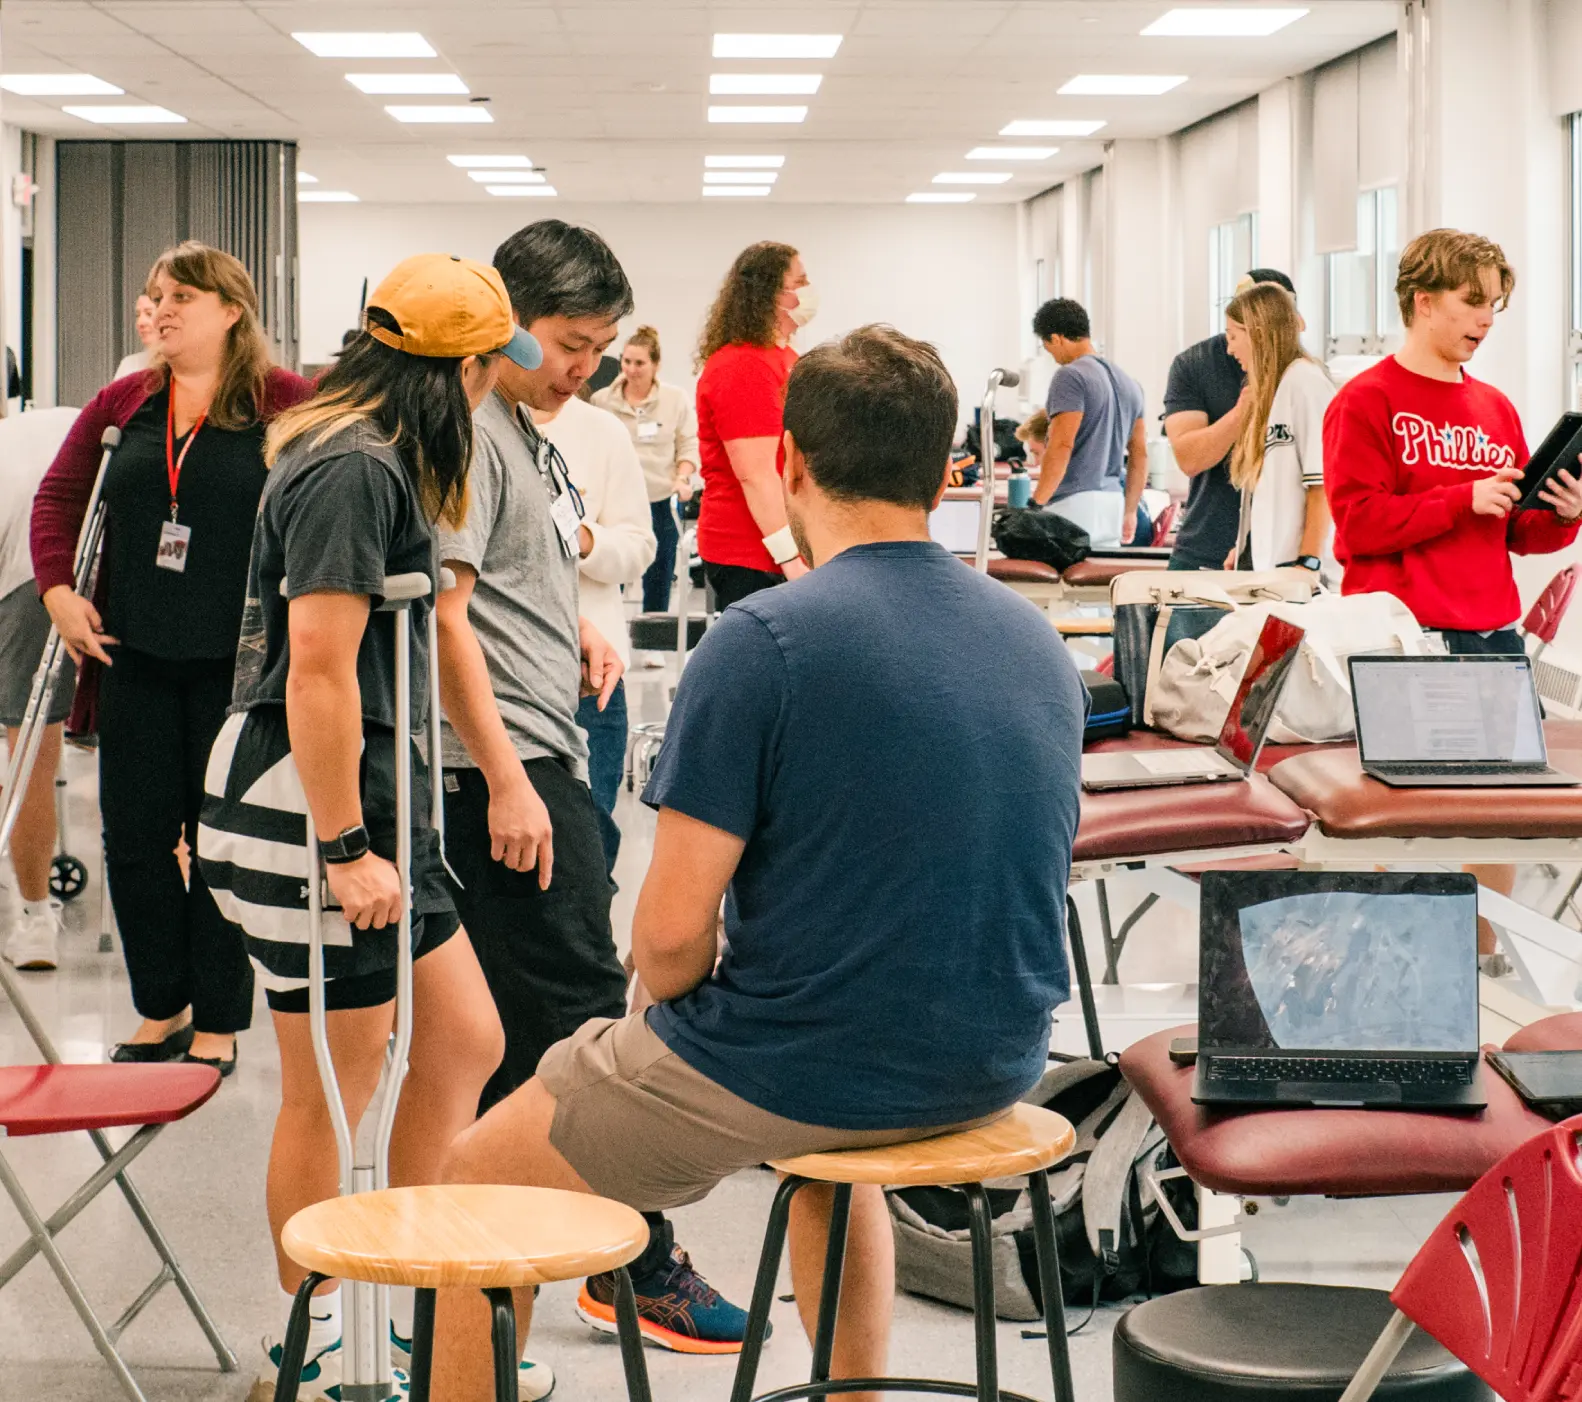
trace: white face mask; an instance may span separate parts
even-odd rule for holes
[[[816,315],[819,308],[819,295],[813,284],[809,283],[796,290],[797,304],[786,313],[800,327],[805,327]]]

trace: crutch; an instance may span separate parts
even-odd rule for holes
[[[994,431],[996,394],[1001,386],[1013,388],[1019,384],[1020,376],[1018,372],[997,367],[989,376],[979,414],[981,502],[979,532],[974,567],[981,573],[987,573],[995,502],[995,446]]]
[[[340,1192],[345,1195],[389,1187],[389,1149],[400,1092],[406,1074],[413,1030],[413,956],[411,945],[412,742],[410,704],[412,602],[431,593],[433,586],[425,573],[388,576],[383,582],[381,612],[399,613],[395,629],[395,708],[396,862],[402,897],[398,933],[395,1033],[370,1153],[360,1161],[329,1047],[326,1018],[323,920],[324,872],[311,813],[306,818],[309,921],[309,1007],[312,1044],[336,1138]],[[383,1402],[396,1396],[390,1357],[390,1287],[350,1281],[343,1283],[344,1402]],[[430,696],[429,748],[434,801],[442,796],[438,719],[438,688]],[[436,682],[437,618],[429,611],[430,681]]]

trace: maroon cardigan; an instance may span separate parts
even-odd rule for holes
[[[101,437],[106,427],[124,428],[146,399],[163,385],[159,376],[141,369],[106,386],[82,409],[34,496],[30,528],[30,547],[39,595],[57,585],[75,586],[75,557],[79,536],[102,456]],[[267,422],[283,410],[312,397],[314,383],[276,366],[267,373],[260,417]],[[69,730],[76,735],[93,733],[98,665],[89,660],[81,671]],[[102,571],[94,599],[102,614],[104,609],[104,579]]]

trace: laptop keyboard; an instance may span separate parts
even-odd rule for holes
[[[1470,1062],[1432,1059],[1370,1057],[1366,1058],[1215,1055],[1208,1058],[1208,1079],[1212,1081],[1301,1082],[1361,1083],[1380,1082],[1414,1085],[1471,1085],[1473,1068]]]
[[[1387,774],[1393,772],[1415,775],[1447,776],[1466,775],[1496,775],[1547,772],[1547,765],[1498,763],[1466,763],[1440,764],[1414,763],[1394,765],[1386,764],[1374,766]]]

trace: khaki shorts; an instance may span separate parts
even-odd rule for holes
[[[672,1051],[637,1013],[620,1020],[594,1019],[544,1053],[536,1074],[557,1101],[550,1141],[594,1192],[646,1212],[666,1210],[700,1200],[720,1181],[743,1168],[810,1153],[885,1146],[976,1127],[999,1118],[1004,1110],[964,1124],[917,1130],[853,1131],[807,1125],[762,1110],[708,1079]]]

